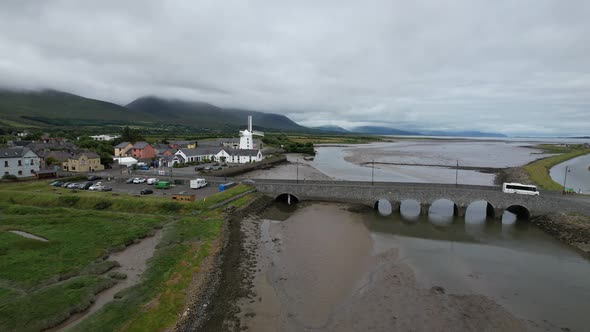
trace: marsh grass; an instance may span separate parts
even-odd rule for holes
[[[240,185],[197,202],[189,203],[170,202],[169,198],[137,197],[126,195],[113,196],[108,193],[82,192],[75,193],[57,187],[55,191],[44,181],[21,186],[1,184],[0,189],[0,331],[37,331],[53,326],[67,318],[71,313],[83,310],[89,306],[95,294],[117,282],[106,274],[115,264],[105,259],[110,252],[120,249],[153,232],[155,228],[163,228],[163,236],[140,283],[116,294],[117,301],[113,301],[75,327],[75,331],[157,331],[172,327],[187,300],[185,290],[207,256],[212,242],[219,237],[223,220],[222,208],[210,210],[208,207],[251,189],[247,186]],[[48,243],[30,239],[6,231],[17,229],[46,238]],[[243,207],[251,198],[251,194],[233,201],[230,205]]]

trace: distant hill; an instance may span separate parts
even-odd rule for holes
[[[419,131],[420,134],[430,136],[444,136],[467,137],[507,137],[506,135],[499,133],[495,133],[475,131]]]
[[[338,126],[333,126],[328,125],[324,126],[314,127],[312,129],[318,130],[323,132],[338,133],[350,133],[350,131]]]
[[[419,133],[406,131],[393,128],[376,126],[362,126],[351,129],[352,132],[357,133],[367,134],[380,135],[420,135]]]
[[[129,109],[141,114],[145,114],[154,117],[163,122],[188,125],[198,128],[204,129],[226,131],[233,131],[240,128],[244,129],[247,125],[247,116],[252,114],[254,128],[258,130],[307,131],[310,129],[297,124],[285,116],[276,114],[236,109],[226,109],[202,102],[192,102],[177,100],[169,100],[151,96],[137,99],[126,106]]]
[[[0,90],[0,125],[4,125],[20,127],[34,126],[41,127],[73,127],[115,125],[140,125],[148,127],[167,125],[181,126],[185,128],[193,128],[200,131],[212,131],[225,132],[243,129],[247,126],[247,116],[252,114],[255,130],[307,132],[311,130],[297,124],[285,116],[276,114],[236,109],[226,109],[202,102],[191,102],[176,100],[170,100],[154,97],[145,97],[137,99],[128,105],[124,106],[83,97],[68,93],[54,90],[32,91],[22,91]]]
[[[110,123],[131,122],[137,119],[137,116],[129,112],[125,107],[111,103],[82,97],[72,94],[53,90],[33,91],[18,91],[0,90],[0,118],[7,121],[25,124],[46,126],[59,125],[102,124]]]

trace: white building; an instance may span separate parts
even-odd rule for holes
[[[248,116],[248,126],[247,130],[239,131],[240,136],[240,140],[239,149],[252,150],[254,149],[254,146],[253,135],[262,136],[264,136],[264,133],[258,131],[254,131],[252,127],[252,116]]]
[[[121,136],[119,135],[96,135],[94,136],[89,136],[93,139],[99,141],[110,141],[115,139]]]
[[[210,162],[233,163],[242,163],[257,162],[263,159],[261,151],[256,149],[232,149],[217,147],[205,146],[207,147],[198,147],[195,149],[180,149],[176,152],[172,161],[172,164],[178,163],[199,162]]]
[[[40,159],[38,155],[30,149],[25,147],[14,147],[12,148],[8,148],[0,149],[0,166],[2,175],[14,175],[18,177],[30,177],[40,170]]]
[[[138,163],[138,160],[132,157],[115,157],[112,159],[116,161],[120,164],[119,165],[130,167]]]

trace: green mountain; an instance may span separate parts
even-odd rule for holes
[[[190,102],[178,100],[171,100],[154,97],[142,97],[125,106],[136,112],[158,118],[161,122],[190,125],[205,130],[233,131],[246,128],[248,115],[253,115],[253,127],[258,130],[289,131],[308,131],[309,129],[297,124],[285,116],[276,114],[236,109],[222,108],[203,102]]]
[[[202,102],[191,102],[150,97],[139,98],[128,105],[124,106],[53,90],[33,91],[18,91],[0,90],[0,126],[21,127],[91,127],[110,125],[129,125],[153,128],[167,126],[174,128],[185,128],[189,130],[225,132],[243,129],[247,126],[247,116],[252,115],[255,129],[265,131],[293,131],[306,132],[310,129],[299,125],[283,115],[236,109],[226,109]]]
[[[82,97],[67,93],[53,90],[33,91],[18,91],[0,90],[0,117],[5,124],[17,124],[39,126],[60,126],[93,125],[127,122],[132,122],[136,117],[128,111],[125,107],[111,103]]]
[[[313,129],[315,129],[323,132],[334,133],[350,133],[350,131],[338,126],[329,125],[325,125],[325,126],[314,127]]]

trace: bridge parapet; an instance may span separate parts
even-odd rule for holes
[[[255,180],[257,190],[275,197],[281,194],[290,194],[301,200],[335,201],[364,204],[372,207],[380,199],[387,199],[396,205],[405,200],[414,200],[423,205],[430,205],[438,199],[448,199],[456,204],[460,213],[475,201],[485,201],[492,205],[492,209],[503,210],[513,206],[521,206],[527,209],[532,216],[554,212],[578,212],[590,214],[590,202],[585,204],[557,195],[543,193],[539,196],[520,195],[503,193],[500,187],[439,184],[409,183],[377,183],[373,185],[366,182],[338,181],[306,181],[272,180]]]

